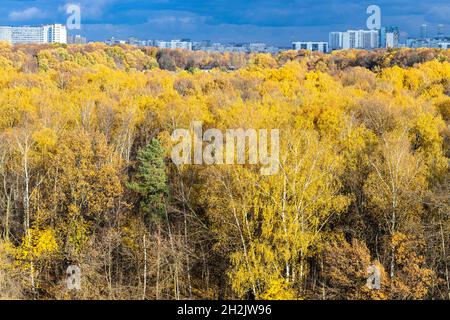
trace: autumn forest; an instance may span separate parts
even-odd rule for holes
[[[78,45],[0,45],[0,299],[418,299],[450,299],[450,49],[347,50],[326,54],[289,50],[276,54],[213,53],[98,44]],[[176,128],[190,128],[192,121],[201,121],[204,128],[280,129],[280,171],[273,175],[260,175],[260,165],[175,165],[170,156],[174,142],[170,135]],[[81,290],[70,290],[66,284],[68,266],[77,265],[81,272]],[[380,289],[367,287],[368,267],[375,265],[380,272]]]

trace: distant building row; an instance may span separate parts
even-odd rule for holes
[[[423,39],[432,38],[432,36],[430,36],[429,27],[427,24],[422,24],[420,27],[420,38]],[[438,23],[437,28],[436,38],[444,38],[445,36],[445,27],[443,24],[439,24]]]
[[[127,40],[122,40],[116,39],[113,37],[104,42],[109,45],[124,44],[128,44],[138,46],[152,46],[161,48],[174,49],[181,49],[192,50],[192,42],[186,39],[165,41],[161,40],[141,40],[132,37]]]
[[[292,45],[294,50],[302,50],[319,51],[325,53],[335,50],[348,49],[364,49],[369,50],[377,48],[395,48],[399,46],[399,33],[398,28],[394,27],[388,28],[383,27],[378,30],[349,30],[345,32],[331,32],[329,35],[329,42],[293,42]]]
[[[331,32],[329,35],[329,47],[330,51],[344,49],[365,49],[367,50],[379,48],[395,48],[399,46],[399,30],[395,27],[386,28],[385,26],[377,30],[349,30],[345,32]]]
[[[70,44],[86,44],[87,42],[87,38],[80,35],[68,35],[67,38],[67,43]]]
[[[179,39],[167,41],[161,40],[140,40],[136,38],[131,38],[127,40],[120,40],[112,38],[105,41],[105,43],[109,45],[124,44],[128,44],[138,46],[150,46],[168,49],[174,49],[197,50],[215,52],[261,52],[276,53],[280,51],[280,48],[273,46],[269,46],[264,43],[253,43],[231,44],[213,43],[209,40],[197,41],[192,41],[189,39]]]
[[[20,26],[16,27],[8,26],[0,26],[0,41],[4,41],[8,42],[12,44],[35,44],[58,43],[67,43],[67,31],[65,26],[60,24],[52,24],[54,25],[34,26]]]
[[[437,26],[437,32],[435,37],[431,37],[429,32],[429,28],[427,24],[422,24],[420,27],[420,38],[408,38],[406,41],[406,46],[412,48],[433,48],[450,49],[450,37],[445,37],[445,27],[442,23]]]
[[[423,39],[419,38],[419,39],[410,38],[406,40],[406,46],[410,48],[433,48],[446,49],[450,49],[450,38],[441,38]]]

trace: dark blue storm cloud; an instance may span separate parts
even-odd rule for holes
[[[450,30],[450,1],[446,0],[415,1],[397,0],[358,1],[354,0],[285,0],[281,1],[267,0],[212,0],[208,1],[200,0],[75,0],[71,1],[49,0],[2,0],[0,11],[0,25],[28,25],[48,23],[64,23],[66,19],[65,6],[70,3],[80,3],[82,15],[82,30],[77,32],[93,40],[103,40],[111,36],[126,38],[133,36],[146,39],[190,38],[196,40],[206,39],[227,42],[263,41],[270,43],[287,46],[293,40],[326,40],[330,31],[354,28],[365,28],[367,16],[366,9],[371,4],[380,5],[382,12],[382,24],[387,26],[394,25],[400,28],[403,37],[418,35],[421,23],[429,24],[430,35],[434,33],[438,24],[444,24],[448,34]]]

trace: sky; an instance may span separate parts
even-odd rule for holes
[[[81,9],[81,30],[70,31],[71,34],[81,34],[91,40],[102,41],[113,36],[117,38],[126,39],[132,36],[142,39],[160,39],[164,40],[186,38],[194,40],[211,40],[215,42],[261,42],[281,46],[290,46],[291,41],[327,41],[329,31],[344,31],[348,29],[366,29],[367,14],[366,10],[369,5],[378,5],[381,9],[382,25],[387,26],[395,25],[400,28],[402,38],[419,36],[421,24],[429,24],[429,33],[435,36],[438,24],[445,24],[445,34],[450,35],[450,0],[411,1],[403,0],[374,0],[368,1],[346,0],[215,0],[204,1],[200,0],[77,0],[71,1],[49,0],[1,0],[0,15],[0,25],[37,25],[51,23],[66,23],[67,17],[66,8],[69,3],[79,4]]]

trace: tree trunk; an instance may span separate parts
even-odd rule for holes
[[[445,237],[442,225],[442,221],[440,224],[441,238],[441,242],[444,259],[445,271],[446,282],[447,290],[447,295],[450,300],[450,289],[449,272],[448,268],[446,251],[445,246]]]
[[[160,291],[159,287],[160,277],[160,271],[161,249],[161,227],[159,223],[158,225],[157,244],[157,267],[156,286],[156,300],[159,300],[160,298]]]
[[[147,276],[147,258],[146,241],[146,237],[144,233],[143,238],[143,244],[144,258],[144,262],[143,285],[143,292],[142,299],[145,300],[146,298],[146,294]]]

